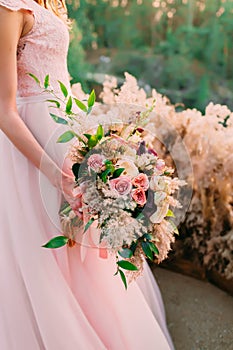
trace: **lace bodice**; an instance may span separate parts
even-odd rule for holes
[[[21,38],[18,45],[17,56],[18,86],[18,96],[28,96],[35,95],[41,92],[40,88],[35,82],[27,73],[31,73],[37,76],[42,81],[48,73],[50,76],[50,82],[55,91],[59,91],[58,86],[58,80],[62,81],[67,87],[69,84],[69,75],[67,69],[67,54],[69,42],[69,34],[66,26],[63,21],[51,12],[39,5],[33,0],[0,0],[0,5],[14,11],[22,10],[31,12],[34,16],[34,24],[32,29],[28,34]]]

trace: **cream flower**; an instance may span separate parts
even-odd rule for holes
[[[152,176],[152,177],[150,181],[150,188],[154,191],[162,191],[166,192],[168,187],[168,183],[167,182],[165,178],[164,180],[164,177],[159,176],[156,175]]]
[[[123,175],[130,176],[132,178],[136,177],[139,173],[138,169],[135,165],[132,160],[128,159],[124,158],[126,159],[122,159],[118,160],[117,164],[116,164],[119,168],[123,168],[125,169],[123,173]]]
[[[168,195],[164,192],[162,191],[158,191],[154,193],[154,204],[157,206],[162,206],[167,196]]]
[[[161,223],[164,218],[165,217],[167,213],[169,208],[169,204],[167,202],[163,202],[162,206],[158,206],[156,212],[150,217],[150,221],[155,224],[157,223]]]
[[[137,152],[136,149],[130,147],[126,147],[125,151],[124,156],[128,158],[126,159],[130,158],[135,159],[136,157]]]

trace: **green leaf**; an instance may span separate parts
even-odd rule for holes
[[[93,136],[90,134],[83,134],[88,140]]]
[[[142,212],[138,214],[136,218],[138,220],[144,219],[145,217],[145,216]]]
[[[77,139],[81,142],[86,145],[86,143],[77,133],[76,135]]]
[[[175,234],[179,235],[179,231],[177,227],[174,223],[173,221],[169,220],[168,220],[172,227]]]
[[[68,241],[68,238],[64,236],[58,236],[51,239],[51,240],[41,247],[53,249],[59,248],[66,245]]]
[[[33,78],[36,82],[36,83],[40,85],[40,81],[34,74],[30,73],[28,73],[29,76]]]
[[[50,115],[56,123],[66,125],[69,123],[64,119],[52,113],[50,113]]]
[[[111,160],[107,159],[104,161],[105,165],[112,165],[113,164]]]
[[[60,214],[64,215],[68,215],[72,209],[68,203],[66,202],[61,209],[59,213]]]
[[[107,182],[107,176],[111,173],[111,169],[107,169],[104,171],[99,175],[102,181],[105,183]]]
[[[60,108],[61,105],[60,104],[57,100],[45,100],[48,102],[55,103],[57,108]]]
[[[145,239],[150,241],[151,239],[152,241],[152,235],[147,233],[143,235],[143,239],[144,237]]]
[[[58,139],[57,142],[60,143],[64,143],[68,142],[74,138],[75,134],[71,131],[67,131],[61,135]]]
[[[60,88],[65,98],[68,96],[68,91],[65,85],[60,81],[58,81],[58,82],[60,86]]]
[[[124,248],[120,251],[118,251],[118,254],[122,257],[128,259],[126,258],[131,258],[133,256],[133,252],[128,248]]]
[[[70,96],[67,102],[66,107],[66,113],[69,114],[71,113],[72,107],[72,97]]]
[[[148,242],[150,246],[151,251],[152,251],[157,255],[159,255],[159,250],[158,249],[153,242]]]
[[[97,145],[98,141],[97,137],[95,135],[91,135],[91,136],[88,140],[88,147],[91,149]]]
[[[99,125],[97,129],[96,136],[98,140],[101,140],[102,139],[104,135],[104,131],[102,125]]]
[[[49,87],[50,83],[50,78],[49,74],[47,75],[46,76],[44,82],[44,88],[47,89]]]
[[[84,234],[86,232],[93,223],[95,220],[94,218],[91,218],[87,223],[84,228]]]
[[[78,179],[79,175],[80,164],[78,163],[74,163],[72,166],[72,171],[75,177],[75,179]]]
[[[119,260],[121,261],[117,261],[118,266],[126,270],[134,271],[138,270],[137,266],[136,266],[128,261],[124,260]]]
[[[76,98],[74,98],[74,100],[79,109],[80,109],[86,113],[88,112],[86,111],[88,111],[86,106],[79,100]]]
[[[130,248],[133,253],[134,254],[136,250],[138,243],[138,239],[136,242],[132,242],[131,246],[130,247]]]
[[[91,107],[89,108],[88,109],[87,114],[89,115],[91,113],[92,109],[92,107]]]
[[[88,107],[90,110],[93,106],[95,102],[96,98],[95,92],[93,89],[89,97],[87,103],[88,103]]]
[[[150,247],[149,242],[142,241],[141,244],[143,251],[148,258],[153,261],[153,252],[152,252]]]
[[[127,282],[126,277],[123,271],[119,269],[120,276],[122,281],[123,281],[126,291],[127,289]]]
[[[79,154],[84,157],[87,155],[88,151],[84,148],[83,147],[81,151],[81,149],[79,150],[78,151]]]
[[[114,165],[111,163],[105,163],[106,169],[109,169],[112,174],[114,173],[115,169]]]
[[[119,168],[115,170],[113,174],[113,178],[117,178],[124,172],[125,168]]]
[[[175,219],[175,216],[172,210],[168,209],[168,211],[166,215],[166,217],[174,217]]]

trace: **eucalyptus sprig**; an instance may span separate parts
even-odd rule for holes
[[[75,131],[74,126],[79,124],[79,113],[72,110],[75,104],[80,111],[84,112],[87,116],[90,114],[96,101],[96,95],[94,89],[90,94],[87,100],[86,99],[86,104],[75,97],[70,93],[68,88],[60,80],[58,82],[63,98],[56,94],[53,88],[50,83],[50,78],[49,74],[45,76],[43,83],[33,73],[28,73],[30,77],[34,79],[39,86],[43,92],[51,94],[51,99],[47,99],[47,102],[53,103],[52,107],[57,109],[61,111],[64,117],[59,116],[51,112],[50,115],[55,122],[59,124],[66,125],[69,129],[60,136],[57,141],[59,143],[65,143],[71,141],[75,137],[79,139],[81,138]],[[86,144],[86,143],[82,138],[82,142]],[[92,140],[87,143],[93,142]]]

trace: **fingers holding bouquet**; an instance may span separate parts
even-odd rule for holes
[[[72,170],[72,165],[73,165],[71,160],[68,156],[63,163],[62,172],[62,191],[65,199],[70,206],[75,215],[81,219],[83,218],[82,207],[82,190],[80,186],[78,186],[76,181],[75,180],[75,176]]]

